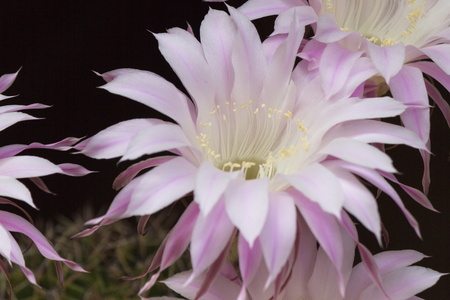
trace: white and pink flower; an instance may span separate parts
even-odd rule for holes
[[[145,155],[156,155],[130,167],[117,178],[114,188],[121,189],[106,214],[87,223],[95,226],[77,236],[89,235],[103,225],[132,216],[148,216],[170,205],[192,191],[195,197],[161,246],[148,272],[160,268],[139,293],[149,289],[162,271],[175,261],[189,245],[193,269],[190,282],[208,271],[208,280],[200,290],[204,293],[217,275],[238,230],[240,240],[251,248],[258,242],[268,269],[269,283],[275,280],[290,257],[297,234],[297,217],[302,216],[339,274],[343,273],[344,245],[341,231],[343,214],[346,210],[353,215],[381,241],[381,224],[375,198],[356,176],[364,178],[391,196],[419,235],[418,223],[403,205],[401,199],[384,178],[393,179],[392,174],[396,172],[389,157],[370,143],[391,144],[404,144],[426,151],[425,143],[409,129],[375,120],[400,115],[408,107],[389,97],[361,99],[352,95],[361,84],[376,73],[375,68],[366,68],[367,59],[346,60],[347,76],[339,79],[335,74],[342,71],[338,63],[331,64],[328,72],[319,75],[305,72],[305,64],[294,65],[303,36],[305,26],[313,21],[310,17],[294,14],[287,38],[275,46],[271,41],[261,43],[255,28],[245,16],[233,8],[229,8],[229,15],[222,11],[210,10],[200,27],[201,43],[188,31],[176,27],[156,36],[161,52],[181,80],[189,94],[190,99],[173,85],[154,73],[131,69],[121,69],[101,74],[108,83],[102,88],[142,103],[170,117],[175,123],[154,119],[134,119],[113,125],[77,146],[83,154],[99,159],[121,157],[121,161],[137,159]],[[246,265],[252,258],[240,254],[240,261]],[[138,177],[140,171],[156,167]],[[170,155],[157,155],[168,150]]]

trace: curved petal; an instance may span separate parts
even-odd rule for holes
[[[395,76],[392,79],[390,83],[390,89],[394,98],[400,101],[410,107],[400,116],[406,128],[413,130],[425,143],[429,140],[430,127],[429,110],[428,97],[422,73],[419,69],[412,67],[404,66],[400,72]]]
[[[257,31],[253,24],[241,13],[232,7],[228,7],[231,17],[238,29],[238,33],[235,40],[231,58],[232,63],[235,75],[232,93],[232,99],[239,101],[245,102],[249,99],[258,99],[264,82],[264,76],[267,66],[267,62],[261,42]]]
[[[11,253],[12,249],[11,240],[11,236],[7,230],[0,224],[0,239],[2,242],[0,245],[0,255],[2,255],[8,262],[11,266]]]
[[[210,9],[201,24],[200,29],[200,35],[203,51],[208,64],[211,68],[212,76],[220,83],[217,87],[216,94],[221,99],[230,99],[234,78],[234,73],[230,58],[232,54],[233,46],[237,31],[236,26],[228,14],[222,11]]]
[[[237,172],[227,173],[220,170],[213,166],[208,162],[203,162],[200,166],[197,173],[194,194],[194,201],[198,203],[201,211],[203,215],[207,215],[212,209],[224,192],[227,187],[229,183],[232,179],[237,177],[238,173]]]
[[[419,50],[422,52],[434,61],[446,74],[450,75],[450,45],[448,44],[440,44],[432,46],[428,47],[422,48]]]
[[[392,46],[384,46],[384,47],[374,44],[370,42],[365,39],[369,54],[372,61],[375,67],[378,71],[384,78],[389,85],[389,83],[391,78],[397,74],[403,66],[405,59],[405,48],[402,43],[398,43]]]
[[[131,160],[136,159],[144,155],[148,155],[172,149],[174,149],[186,146],[191,146],[191,144],[180,126],[176,124],[168,123],[162,123],[150,127],[141,131],[133,137],[129,143],[127,148],[120,161],[127,160]]]
[[[191,164],[181,157],[177,157],[157,167],[143,175],[141,181],[136,187],[132,195],[127,209],[122,217],[126,217],[134,215],[142,216],[143,215],[149,215],[154,213],[169,205],[194,189],[195,175],[197,169]]]
[[[192,234],[190,251],[192,264],[194,272],[192,279],[198,276],[216,260],[228,243],[235,229],[227,214],[222,200],[219,204],[217,204],[207,216],[199,215]]]
[[[231,221],[240,231],[251,247],[252,247],[255,240],[260,234],[265,222],[267,216],[269,205],[269,197],[268,192],[269,180],[267,177],[262,179],[258,179],[246,181],[239,180],[235,180],[230,183],[225,194],[226,201],[225,204],[226,210]]]
[[[9,112],[11,113],[6,113],[0,114],[0,132],[10,126],[22,121],[32,120],[39,119],[37,118],[32,116],[21,112]]]
[[[16,78],[20,70],[20,68],[16,73],[6,74],[2,75],[0,78],[0,93],[2,93],[10,87]]]
[[[158,75],[147,71],[136,70],[133,72],[127,72],[116,77],[111,81],[101,87],[109,92],[129,98],[148,106],[166,115],[185,128],[186,132],[194,132],[193,121],[191,114],[194,110],[192,102],[171,83]]]
[[[262,257],[261,245],[258,238],[253,244],[253,247],[250,247],[248,243],[240,233],[238,240],[239,267],[241,274],[244,286],[250,283],[255,275]]]
[[[295,189],[299,191],[313,202],[317,203],[323,211],[334,215],[339,219],[344,201],[344,195],[341,187],[335,175],[325,167],[318,163],[314,163],[304,168],[298,173],[284,176],[285,178]]]
[[[319,70],[322,81],[322,86],[328,98],[340,91],[344,86],[352,68],[363,52],[358,52],[350,51],[342,46],[338,43],[331,43],[325,47],[324,51],[320,60],[319,66]]]
[[[57,173],[64,173],[59,167],[47,160],[39,157],[31,156],[17,156],[15,157],[9,157],[0,159],[0,175],[8,176],[16,178],[22,178],[37,177],[44,176]]]
[[[0,196],[4,196],[9,197],[26,202],[28,204],[34,208],[37,208],[34,204],[30,193],[26,186],[19,181],[14,178],[6,176],[0,176]]]
[[[239,9],[242,13],[246,15],[250,20],[258,19],[266,16],[277,15],[284,11],[297,6],[308,6],[307,2],[304,0],[249,0],[244,3]]]
[[[141,131],[155,125],[162,124],[163,121],[156,119],[133,119],[118,123],[107,128],[94,135],[82,149],[81,153],[90,157],[100,159],[107,159],[122,156],[125,152],[131,140]]]
[[[374,169],[377,169],[392,173],[395,173],[396,171],[389,156],[384,153],[373,146],[350,138],[338,138],[333,140],[320,150],[320,153],[331,155],[354,164]]]
[[[159,50],[178,76],[196,104],[198,111],[198,115],[203,116],[214,109],[214,102],[210,100],[214,98],[216,84],[215,78],[211,77],[211,69],[205,58],[201,44],[197,41],[193,35],[186,31],[179,28],[171,28],[168,33],[154,34],[159,44]]]
[[[63,262],[70,268],[75,271],[86,272],[84,269],[75,263],[69,260],[64,259],[58,255],[51,245],[41,233],[33,226],[29,222],[22,218],[18,216],[4,211],[0,211],[0,217],[1,223],[4,227],[6,229],[13,232],[19,232],[28,236],[36,245],[41,254],[45,257],[52,260],[59,261]]]
[[[266,286],[276,278],[292,251],[296,235],[296,210],[294,202],[290,196],[284,193],[271,193],[269,201],[269,210],[266,221],[260,235],[261,248],[264,255],[265,261],[269,271],[268,282],[267,280]]]

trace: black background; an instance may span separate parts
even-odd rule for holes
[[[186,27],[189,21],[198,37],[199,24],[210,7],[224,9],[224,5],[219,3],[206,3],[199,0],[129,1],[1,1],[0,6],[0,74],[12,73],[23,67],[14,84],[5,94],[10,95],[21,94],[17,98],[6,100],[5,104],[28,104],[38,102],[53,106],[47,109],[29,112],[45,120],[22,122],[2,132],[1,144],[41,142],[49,143],[71,136],[81,137],[90,136],[107,127],[121,121],[137,117],[154,117],[159,115],[150,109],[125,98],[113,95],[97,87],[103,84],[103,80],[91,71],[103,72],[124,67],[150,70],[163,76],[183,90],[179,81],[158,51],[156,40],[149,31],[157,33],[172,27]],[[415,203],[405,195],[401,194],[406,205],[417,219],[421,227],[423,241],[416,236],[397,207],[387,197],[381,196],[379,204],[383,222],[391,235],[388,249],[415,249],[431,256],[419,264],[445,273],[450,271],[450,219],[449,156],[450,146],[449,131],[441,113],[436,109],[432,116],[432,129],[431,136],[433,156],[431,162],[432,182],[429,197],[440,213],[430,212]],[[116,194],[111,187],[114,178],[127,165],[117,164],[117,160],[94,160],[78,155],[43,150],[32,152],[58,163],[67,162],[78,163],[98,172],[81,178],[76,178],[54,175],[44,179],[57,196],[48,195],[29,185],[36,203],[41,210],[35,216],[49,218],[59,213],[70,215],[89,203],[101,214]],[[422,169],[419,153],[400,145],[389,152],[393,158],[401,181],[419,188]],[[421,294],[425,299],[450,299],[450,276],[444,276],[436,286]],[[381,251],[372,235],[364,234],[360,237],[375,252]],[[263,37],[270,33],[271,23],[267,21],[257,21],[257,26],[264,28]],[[238,6],[244,1],[228,1],[231,6]],[[450,100],[449,93],[443,95]]]

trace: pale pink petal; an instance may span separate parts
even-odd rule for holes
[[[242,277],[243,283],[244,286],[252,281],[253,277],[254,277],[259,265],[261,261],[262,255],[261,245],[258,238],[253,244],[253,247],[250,247],[248,243],[242,235],[241,233],[239,236],[238,243],[239,265],[240,273]]]
[[[44,257],[53,260],[60,261],[64,263],[73,270],[77,271],[86,272],[84,269],[75,263],[69,260],[64,259],[58,255],[51,245],[41,233],[33,226],[29,222],[22,218],[18,216],[4,211],[0,211],[0,216],[1,224],[8,230],[14,232],[19,232],[28,236],[36,245],[38,249]]]
[[[362,177],[370,182],[384,192],[390,196],[401,210],[407,219],[410,224],[414,229],[417,235],[420,237],[420,232],[417,220],[413,217],[411,213],[407,210],[398,194],[380,174],[375,170],[345,162],[346,161],[335,160],[333,162],[357,175]],[[383,173],[383,176],[391,176],[391,174],[387,173]]]
[[[402,144],[404,144],[414,148],[426,150],[427,148],[424,142],[413,132],[403,127],[383,122],[371,120],[354,120],[356,121],[351,121],[340,124],[334,128],[329,132],[330,136],[335,136],[348,137],[366,143]]]
[[[355,217],[368,229],[376,236],[377,240],[381,243],[381,222],[376,201],[376,200],[370,191],[354,176],[347,171],[343,170],[340,168],[330,168],[336,175],[345,195],[344,208]]]
[[[207,62],[201,45],[192,34],[184,30],[177,28],[173,28],[164,34],[156,34],[155,36],[159,44],[159,50],[178,76],[196,104],[200,116],[204,115],[215,108],[214,102],[210,99],[214,99],[215,81],[211,76],[211,69]]]
[[[191,143],[186,136],[182,129],[179,125],[167,122],[167,123],[158,124],[144,129],[134,136],[129,143],[127,148],[120,161],[127,160],[134,160],[144,155],[148,155],[168,150],[187,146],[191,146]]]
[[[161,157],[156,157],[145,160],[132,165],[125,170],[117,176],[113,183],[113,187],[115,190],[119,190],[127,184],[134,178],[143,170],[149,168],[159,165],[174,158],[176,156],[159,156]]]
[[[192,276],[192,271],[186,271],[175,275],[170,278],[163,281],[168,287],[176,292],[189,299],[195,299],[195,296],[205,278],[205,275],[200,276],[192,281],[187,285],[185,285],[185,281]],[[210,289],[204,295],[201,299],[216,300],[225,300],[236,299],[239,293],[240,286],[221,275],[218,275],[216,279]]]
[[[434,285],[443,274],[430,269],[414,266],[412,266],[397,270],[383,276],[384,284],[387,293],[391,299],[408,299],[413,296]],[[364,290],[361,296],[362,299],[387,300],[388,298],[380,292],[378,288],[373,285]]]
[[[93,71],[96,75],[100,76],[107,82],[109,82],[113,80],[118,76],[130,73],[139,72],[140,70],[129,68],[120,68],[122,69],[118,69],[106,72],[101,74],[97,72]]]
[[[172,84],[158,75],[147,71],[136,70],[133,72],[126,72],[116,77],[105,85],[101,87],[112,93],[124,96],[148,106],[166,115],[185,128],[186,132],[193,132],[193,120],[191,114],[194,110],[192,102]]]
[[[303,26],[303,27],[312,23],[315,23],[318,17],[314,11],[310,6],[298,6],[280,13],[275,21],[274,32],[270,35],[284,34],[289,32],[292,22],[298,22],[299,26]]]
[[[192,279],[199,275],[215,261],[227,245],[235,229],[226,212],[223,201],[222,199],[207,216],[199,215],[196,222],[192,235],[190,249],[192,265],[194,271]]]
[[[200,166],[197,173],[194,194],[194,201],[198,203],[200,207],[201,212],[205,215],[209,213],[214,206],[222,195],[227,187],[229,183],[232,179],[237,177],[238,173],[237,172],[229,173],[224,172],[218,169],[212,165],[208,162],[203,162]]]
[[[320,61],[319,70],[322,81],[322,86],[328,98],[340,91],[345,84],[351,70],[363,52],[349,51],[338,43],[333,43],[326,46],[323,53]]]
[[[335,216],[323,211],[317,203],[311,201],[298,193],[294,193],[293,198],[297,207],[311,231],[312,232],[322,248],[330,259],[338,275],[339,290],[342,292],[344,288],[344,280],[341,273],[345,257],[344,256],[344,241],[340,227]]]
[[[275,52],[268,66],[265,74],[264,89],[262,103],[270,103],[275,107],[282,107],[282,104],[287,105],[284,100],[287,89],[291,81],[291,73],[294,67],[295,60],[304,34],[305,28],[297,23],[299,22],[292,22],[288,37],[281,44]]]
[[[13,177],[16,178],[23,178],[44,176],[57,173],[62,173],[62,171],[59,167],[47,160],[39,157],[31,156],[18,156],[16,157],[9,157],[0,159],[0,175]]]
[[[155,125],[164,123],[160,120],[156,119],[133,119],[118,123],[107,128],[94,135],[82,149],[81,153],[88,156],[99,159],[104,159],[122,156],[125,152],[132,138],[140,132],[140,131]]]
[[[419,62],[409,63],[408,66],[415,67],[419,69],[423,72],[429,75],[435,79],[441,84],[449,91],[450,91],[450,75],[444,72],[435,64],[431,62],[427,61],[417,61]]]
[[[353,33],[350,31],[344,31],[340,29],[336,22],[333,14],[326,14],[319,17],[317,24],[317,28],[316,33],[314,37],[317,41],[328,44],[336,42],[345,38]]]
[[[260,234],[265,222],[267,216],[269,204],[269,199],[268,190],[269,182],[268,178],[264,178],[246,181],[236,180],[231,182],[225,194],[226,200],[225,205],[228,215],[232,222],[240,231],[251,247],[252,247],[254,241]]]
[[[285,176],[286,180],[297,190],[307,197],[311,201],[317,203],[323,211],[334,215],[339,218],[344,201],[344,195],[341,187],[335,175],[325,167],[318,163],[314,163],[303,168],[300,172]]]
[[[323,43],[321,43],[313,39],[307,43],[303,49],[298,55],[299,57],[308,61],[308,69],[309,71],[314,69],[319,68],[320,62],[320,60],[327,45]],[[307,77],[308,74],[303,75]],[[299,78],[301,78],[300,75]]]
[[[199,215],[199,209],[197,205],[191,204],[186,209],[172,230],[168,234],[161,260],[160,270],[163,270],[172,264],[183,254],[189,243],[197,220]]]
[[[349,138],[336,138],[319,151],[321,153],[330,155],[354,164],[363,166],[374,169],[377,169],[392,173],[396,172],[396,171],[389,156],[375,147],[365,143]]]
[[[412,67],[404,66],[400,72],[395,76],[392,79],[390,83],[390,89],[394,98],[409,106],[409,107],[401,116],[402,121],[406,127],[414,131],[425,143],[429,137],[430,127],[429,110],[428,97],[422,73],[419,69]]]
[[[30,115],[20,112],[12,112],[10,113],[5,113],[0,115],[0,131],[1,131],[10,126],[22,121],[33,120],[39,119]]]
[[[12,248],[11,241],[11,237],[8,231],[0,224],[0,239],[3,243],[0,243],[0,255],[2,255],[8,262],[11,266],[11,252]]]
[[[30,193],[26,186],[19,181],[14,178],[5,176],[0,176],[0,196],[4,196],[9,197],[26,202],[28,204],[34,208],[37,208],[34,204]]]
[[[249,0],[244,3],[239,9],[245,15],[252,20],[272,15],[277,15],[284,11],[297,6],[305,6],[309,4],[304,0]]]
[[[292,251],[296,235],[296,207],[291,197],[284,193],[279,192],[277,193],[271,193],[269,200],[269,211],[263,228],[260,235],[261,246],[265,261],[269,271],[269,276],[266,285],[267,285],[274,280],[287,260]]]
[[[433,100],[437,105],[441,111],[446,121],[449,128],[450,128],[450,106],[447,102],[442,96],[438,89],[432,84],[427,80],[425,80],[425,82],[428,94]]]
[[[232,54],[233,44],[236,37],[237,28],[229,15],[222,11],[210,9],[201,24],[200,29],[200,35],[203,51],[208,64],[211,68],[211,76],[221,83],[221,84],[216,87],[216,95],[221,99],[230,99],[234,78],[234,73],[230,58]]]
[[[20,69],[15,73],[9,74],[5,74],[0,77],[0,93],[2,93],[11,86],[18,74],[20,70]]]
[[[375,44],[364,39],[367,46],[370,57],[375,67],[378,71],[384,78],[389,85],[389,83],[391,78],[397,74],[403,66],[405,58],[405,48],[402,43],[398,43],[392,46],[385,46],[383,47]]]
[[[260,95],[267,66],[267,63],[258,33],[253,24],[241,13],[232,7],[228,7],[230,15],[238,29],[238,33],[233,46],[233,50],[231,58],[232,63],[235,74],[234,81],[234,85],[232,93],[232,98],[245,103],[249,99],[257,99]]]
[[[428,47],[422,48],[419,50],[422,52],[434,61],[446,74],[450,75],[450,45],[448,44],[440,44],[432,46]]]
[[[92,171],[90,171],[83,167],[79,165],[75,164],[67,163],[63,163],[65,164],[58,164],[57,166],[62,169],[62,174],[70,176],[83,176],[89,174],[94,172]]]
[[[135,215],[149,215],[154,213],[169,205],[194,189],[194,185],[196,168],[182,157],[177,157],[157,167],[143,175],[141,180],[135,189],[133,193],[127,209],[123,217]]]
[[[285,295],[286,299],[306,299],[308,290],[307,286],[314,270],[317,252],[317,242],[313,234],[301,216],[297,218],[299,225],[298,229],[299,235],[298,247],[296,259],[292,269],[292,273],[291,278],[285,289]]]
[[[32,109],[42,109],[50,107],[47,105],[42,104],[38,103],[33,103],[35,104],[25,105],[9,105],[1,106],[0,109],[0,114],[6,113],[9,112],[15,112],[23,110]]]

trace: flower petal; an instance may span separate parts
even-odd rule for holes
[[[323,211],[334,215],[339,218],[344,201],[344,195],[341,187],[335,175],[325,167],[318,163],[314,163],[304,168],[298,173],[285,176],[286,180],[297,190],[307,197],[311,201],[317,203]]]
[[[136,215],[149,215],[154,213],[169,205],[194,189],[196,168],[182,157],[177,157],[157,167],[143,175],[141,180],[134,191],[129,204],[127,210],[122,217],[126,217]]]
[[[162,123],[147,128],[141,131],[133,137],[133,138],[129,143],[127,148],[120,161],[136,159],[144,155],[148,155],[172,149],[174,149],[186,146],[191,146],[191,144],[180,126],[172,123]]]
[[[156,119],[133,119],[118,123],[107,128],[94,135],[84,147],[81,151],[84,155],[99,159],[107,159],[122,156],[125,152],[130,142],[140,131],[155,125],[164,123],[160,120]]]
[[[251,247],[252,247],[255,240],[260,234],[265,222],[267,216],[269,205],[268,187],[269,183],[268,178],[264,178],[247,181],[235,180],[230,183],[225,194],[226,198],[225,206],[229,217],[234,225],[238,228]]]
[[[267,16],[273,15],[277,15],[284,11],[297,6],[307,6],[308,4],[303,0],[249,0],[244,3],[239,9],[242,13],[246,15],[250,20],[258,19]]]
[[[24,178],[44,176],[57,173],[64,173],[59,167],[47,160],[39,157],[31,156],[18,156],[16,157],[9,157],[0,159],[0,175],[8,176],[16,178]]]
[[[269,276],[266,285],[274,280],[287,260],[292,251],[296,235],[296,209],[293,201],[291,197],[284,193],[270,193],[269,210],[266,221],[260,235],[261,246],[265,261],[269,271]]]
[[[32,199],[31,194],[26,186],[19,181],[14,178],[6,176],[0,176],[0,196],[4,196],[9,197],[26,202],[28,204],[34,208],[37,208],[34,204]]]
[[[446,74],[450,75],[450,45],[448,44],[438,44],[440,45],[436,45],[428,47],[421,48],[420,51],[422,52],[434,61]]]
[[[370,57],[375,67],[378,71],[384,78],[389,85],[389,83],[391,78],[397,74],[403,66],[405,59],[405,48],[402,43],[398,43],[392,46],[385,46],[383,47],[375,44],[364,39],[367,46]]]

